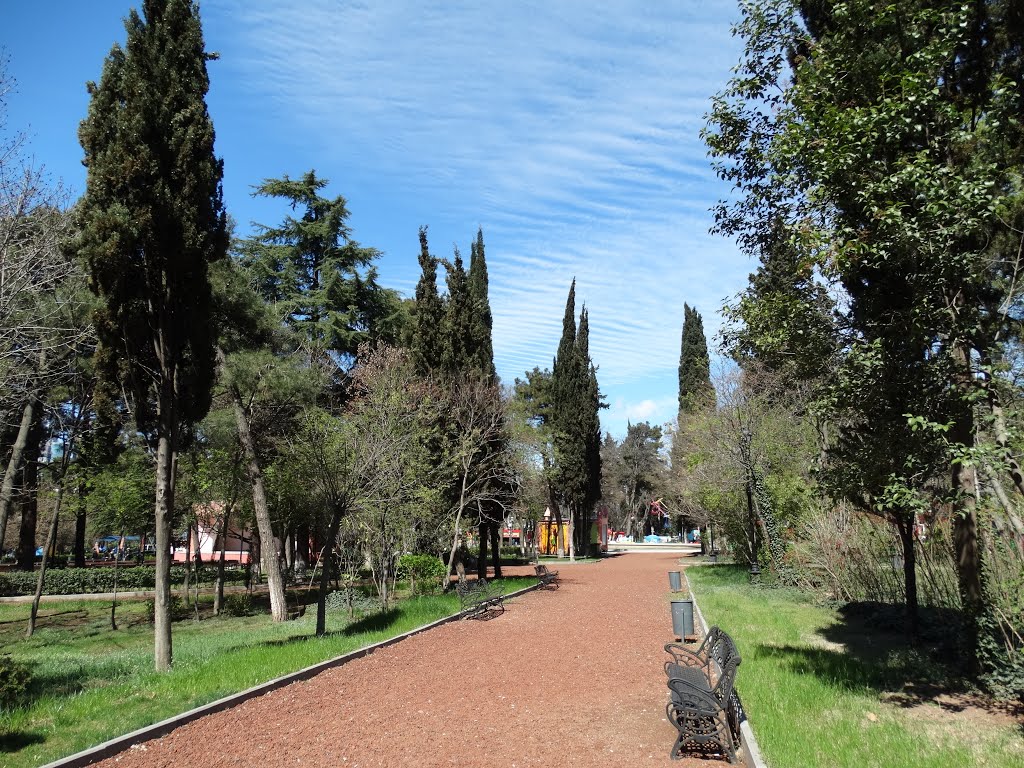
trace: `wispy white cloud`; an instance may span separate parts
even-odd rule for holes
[[[607,422],[648,411],[658,417],[673,397],[684,300],[702,311],[709,339],[718,327],[715,314],[723,299],[739,290],[750,267],[731,244],[708,235],[710,205],[726,192],[711,172],[699,134],[710,97],[723,84],[738,52],[728,28],[736,7],[730,2],[541,1],[515,3],[301,0],[225,0],[203,9],[230,51],[222,61],[256,105],[305,138],[331,178],[357,177],[378,196],[356,235],[392,254],[414,254],[416,225],[431,222],[431,249],[446,254],[455,236],[466,243],[478,224],[484,227],[490,271],[495,349],[499,371],[507,381],[535,365],[548,366],[556,348],[568,284],[576,276],[578,309],[586,302],[591,321],[591,350],[603,387],[618,405],[601,416]],[[417,277],[414,258],[381,262],[382,277],[409,293]],[[643,394],[629,390],[639,378],[646,382]]]
[[[655,399],[650,398],[634,402],[628,401],[622,398],[616,399],[602,414],[602,424],[605,431],[610,431],[617,435],[624,435],[628,423],[636,424],[642,422],[647,422],[653,425],[658,426],[665,424],[675,417],[678,406],[678,399],[674,396]]]

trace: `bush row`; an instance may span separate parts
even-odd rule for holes
[[[96,568],[72,568],[47,570],[43,592],[48,595],[102,593],[114,591],[114,567],[100,567]],[[155,569],[150,566],[117,568],[117,591],[136,591],[153,589],[155,585]],[[13,571],[0,574],[0,595],[7,596],[34,594],[38,573]],[[246,584],[248,572],[243,568],[225,569],[225,584]],[[199,582],[211,585],[216,577],[216,567],[203,567],[199,572]],[[180,565],[171,567],[171,585],[184,584],[186,568]]]

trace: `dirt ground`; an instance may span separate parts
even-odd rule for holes
[[[676,766],[680,768],[721,768],[725,760],[669,760],[675,733],[664,713],[668,690],[665,683],[663,644],[672,640],[667,571],[677,569],[678,553],[619,555],[595,564],[560,565],[561,588],[531,592],[508,602],[505,613],[487,621],[466,620],[443,625],[345,665],[181,727],[165,737],[136,746],[100,764],[112,768],[201,765],[207,768],[226,766],[504,766]]]

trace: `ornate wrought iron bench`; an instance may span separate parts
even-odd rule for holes
[[[558,582],[559,571],[549,571],[545,565],[541,564],[534,565],[536,575],[540,582],[541,588],[557,589],[559,585]]]
[[[703,642],[695,651],[677,643],[666,644],[665,649],[673,658],[664,664],[671,696],[666,708],[668,718],[678,731],[678,736],[670,754],[673,759],[679,759],[687,753],[697,752],[706,755],[721,754],[731,763],[736,763],[736,748],[742,711],[734,689],[735,676],[741,659],[734,643],[727,633],[715,625],[709,631]]]
[[[474,581],[459,582],[456,587],[456,591],[459,598],[463,618],[481,618],[485,616],[492,617],[498,613],[503,613],[505,609],[503,604],[504,596],[499,586],[488,582],[485,578]]]

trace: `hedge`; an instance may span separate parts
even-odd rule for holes
[[[96,567],[92,568],[77,568],[47,569],[43,593],[49,595],[102,593],[114,591],[114,567]],[[155,570],[151,565],[117,568],[117,591],[139,591],[150,590],[155,587]],[[38,573],[23,571],[0,572],[0,596],[34,595]],[[247,584],[247,570],[243,568],[225,569],[225,584]],[[212,585],[216,576],[216,567],[203,567],[199,572],[199,582]],[[171,566],[171,585],[180,585],[184,583],[186,568],[182,566]]]

